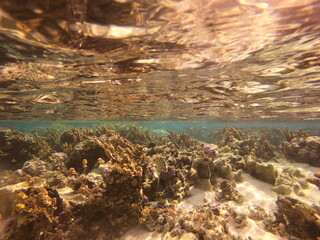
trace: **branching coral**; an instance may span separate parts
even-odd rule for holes
[[[24,162],[33,157],[32,155],[37,153],[37,147],[36,143],[32,137],[28,135],[25,135],[20,132],[5,128],[0,128],[0,160],[1,164],[0,169],[14,169],[21,168]]]
[[[15,221],[10,227],[8,234],[10,239],[31,239],[29,240],[45,239],[50,233],[54,231],[55,221],[55,212],[58,208],[57,199],[54,192],[49,191],[43,187],[31,187],[17,194],[17,197],[14,204],[14,215]]]
[[[163,138],[151,133],[151,131],[135,125],[130,125],[126,124],[128,125],[119,125],[111,126],[111,129],[113,129],[118,132],[121,136],[125,138],[131,142],[135,144],[145,145],[145,146],[151,143],[154,144],[159,145],[157,144],[162,144],[165,142]],[[96,126],[96,131],[99,132],[104,132],[105,127],[101,126],[97,127]]]
[[[2,205],[14,207],[0,207],[0,213],[8,224],[5,226],[6,234],[3,239],[69,239],[117,239],[131,226],[139,223],[154,231],[160,232],[163,238],[226,239],[242,239],[238,236],[233,236],[229,228],[229,222],[236,228],[244,228],[253,221],[258,221],[267,229],[276,233],[281,232],[281,223],[290,227],[283,234],[300,235],[291,227],[318,227],[316,214],[305,205],[287,200],[278,200],[278,215],[275,221],[261,208],[250,210],[248,215],[234,210],[234,206],[246,204],[247,200],[237,189],[237,182],[242,181],[242,170],[259,179],[274,185],[274,191],[287,195],[293,191],[300,196],[304,194],[302,189],[308,187],[307,181],[317,185],[318,174],[306,181],[307,175],[292,167],[280,171],[276,164],[269,161],[278,157],[277,148],[268,141],[266,137],[250,136],[235,128],[225,128],[221,138],[226,145],[219,148],[212,144],[202,143],[185,134],[169,132],[167,137],[155,138],[147,131],[137,128],[129,128],[127,136],[131,141],[116,131],[102,126],[91,130],[72,129],[60,134],[54,131],[47,134],[31,136],[9,130],[0,130],[0,149],[6,158],[15,156],[12,147],[22,145],[26,150],[19,158],[18,165],[12,165],[14,171],[8,171],[1,179],[0,196],[9,196],[1,200]],[[214,204],[207,201],[188,210],[182,209],[185,203],[179,201],[192,194],[189,190],[192,185],[198,189],[215,191]],[[289,146],[296,144],[297,138],[302,144],[297,153],[302,149],[310,151],[306,156],[317,156],[318,142],[317,137],[307,137],[301,131],[297,134],[287,131],[287,137],[291,139]],[[302,223],[298,226],[293,221],[296,207],[309,223]],[[288,201],[292,203],[292,209],[286,205]],[[143,145],[132,143],[137,141]],[[261,223],[266,216],[268,219]]]
[[[197,145],[197,141],[192,137],[183,133],[177,133],[170,131],[168,131],[169,135],[167,136],[171,143],[172,142],[178,149],[181,148],[187,148],[191,147],[195,145]]]

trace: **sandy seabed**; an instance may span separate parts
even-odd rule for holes
[[[278,194],[272,191],[272,185],[256,179],[248,174],[243,174],[244,182],[237,184],[237,188],[245,197],[245,201],[241,204],[233,202],[228,202],[229,205],[234,207],[238,213],[248,214],[248,209],[253,205],[258,205],[264,209],[271,215],[277,209],[276,202]],[[282,240],[286,239],[266,231],[253,220],[249,219],[247,225],[242,228],[238,228],[233,224],[232,219],[229,223],[230,231],[233,235],[238,235],[247,238],[251,237],[256,240]],[[215,192],[211,191],[204,191],[193,188],[190,192],[191,196],[177,205],[186,212],[192,209],[196,206],[202,204],[206,201],[213,203],[217,202],[215,199]],[[119,240],[150,240],[179,239],[177,238],[172,238],[168,233],[164,236],[156,232],[151,232],[140,226],[131,229]],[[292,197],[309,204],[320,204],[320,192],[313,184],[309,189],[305,190],[305,196],[302,197],[292,194]],[[281,165],[284,167],[293,166],[302,170],[311,176],[316,172],[320,172],[320,168],[313,167],[306,164],[292,163]]]

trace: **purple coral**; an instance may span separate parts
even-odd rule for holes
[[[215,209],[219,207],[220,205],[221,207],[221,203],[217,203],[213,205],[212,208],[213,209]]]
[[[202,147],[205,154],[206,154],[213,159],[219,156],[219,152],[211,145],[207,143],[202,143],[200,146]]]

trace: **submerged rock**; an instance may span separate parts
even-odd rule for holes
[[[311,206],[296,199],[288,197],[278,197],[277,202],[278,210],[276,214],[277,220],[280,223],[284,224],[286,231],[294,235],[303,239],[316,239],[317,236],[320,236],[320,218],[319,213],[317,209]]]
[[[245,199],[243,195],[234,187],[232,185],[229,181],[225,180],[223,180],[220,185],[220,189],[216,194],[216,199],[222,202],[229,201],[234,201],[240,203],[242,203],[244,200]]]
[[[306,180],[306,176],[298,169],[296,169],[291,167],[289,168],[285,168],[281,173],[278,178],[277,178],[273,188],[273,191],[277,192],[277,193],[285,195],[290,195],[293,191],[296,195],[300,196],[304,196],[304,194],[303,189],[307,189],[309,186],[308,182]]]
[[[307,180],[306,181],[312,184],[313,184],[319,188],[320,191],[320,172],[316,172],[315,174],[314,172],[314,177],[311,177],[307,178]]]
[[[294,168],[287,168],[281,171],[268,158],[273,150],[264,139],[245,135],[236,129],[228,129],[223,139],[227,145],[219,147],[219,156],[216,148],[211,145],[207,147],[188,135],[169,132],[167,137],[152,137],[149,132],[132,129],[131,137],[137,136],[143,146],[134,144],[124,137],[125,130],[121,135],[115,131],[100,127],[95,130],[69,130],[64,133],[55,132],[48,136],[28,136],[35,145],[34,152],[27,148],[28,157],[17,165],[14,171],[8,171],[0,178],[0,217],[4,218],[6,234],[1,239],[21,239],[22,235],[31,240],[54,239],[118,239],[129,227],[140,223],[152,231],[160,232],[163,238],[169,237],[173,239],[243,239],[239,236],[233,236],[229,229],[230,222],[235,228],[244,229],[254,221],[260,221],[263,226],[273,231],[278,225],[262,207],[250,208],[248,214],[237,212],[236,206],[246,204],[246,199],[237,189],[237,182],[242,181],[242,171],[246,171],[256,178],[274,185],[274,191],[283,194],[294,192],[303,197],[303,189],[308,187],[305,174]],[[183,199],[189,196],[189,190],[192,185],[205,191],[215,190],[215,203],[204,202],[190,208],[182,209]],[[290,226],[294,224],[291,209],[279,200],[278,220],[294,234]],[[303,212],[310,223],[317,217],[312,211],[313,218]],[[316,174],[309,182],[316,184],[314,179],[318,179],[320,174]],[[0,145],[0,152],[5,150],[7,145]],[[306,207],[300,203],[291,207],[303,206],[299,211]],[[25,138],[21,132],[17,139]],[[10,137],[0,140],[10,142]],[[318,226],[307,223],[305,227]],[[259,143],[255,143],[254,139],[260,139]],[[265,150],[268,154],[263,156]]]
[[[222,206],[216,206],[208,204],[201,205],[187,212],[178,208],[174,205],[166,204],[159,204],[155,206],[146,206],[142,213],[142,224],[149,226],[149,229],[157,231],[161,233],[164,240],[167,233],[171,238],[182,239],[203,239],[207,240],[214,239],[242,239],[232,235],[229,230],[228,222],[230,215],[228,208],[226,209]]]
[[[246,162],[245,169],[249,174],[258,179],[271,184],[275,184],[276,180],[279,175],[279,172],[273,164],[269,163],[263,163],[252,160],[250,156],[248,156],[245,162],[245,164]]]
[[[33,154],[38,154],[38,149],[37,144],[32,136],[26,135],[18,131],[16,131],[6,128],[0,128],[0,170],[7,170],[9,169],[14,170],[22,167],[24,162],[32,158]]]
[[[316,167],[320,167],[320,136],[308,136],[304,131],[300,130],[293,132],[285,128],[284,133],[286,137],[287,141],[282,143],[282,149],[284,154],[292,159],[297,162],[304,162]]]
[[[210,160],[206,158],[199,158],[195,160],[194,165],[193,163],[196,173],[194,179],[194,187],[200,189],[204,191],[208,191],[212,190],[211,179],[211,167]]]

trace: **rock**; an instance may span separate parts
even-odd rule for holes
[[[228,180],[232,182],[235,182],[234,174],[236,174],[233,171],[232,164],[229,163],[229,160],[232,160],[233,155],[227,154],[228,155],[223,155],[222,157],[215,160],[212,165],[212,174],[213,180],[218,177],[218,178],[222,178]]]
[[[210,167],[208,162],[202,161],[200,161],[196,163],[196,169],[197,173],[200,178],[205,178],[209,179],[211,176],[211,172]]]
[[[278,185],[276,186],[275,186],[271,189],[275,192],[279,194],[288,195],[290,195],[292,192],[293,191],[291,186],[289,185]]]
[[[298,184],[294,184],[293,189],[295,194],[299,196],[304,196],[305,195],[303,191],[302,190],[301,186]]]
[[[54,186],[61,188],[66,186],[68,180],[66,174],[67,176],[67,170],[64,163],[64,159],[59,157],[49,156],[45,161],[41,160],[38,158],[34,158],[25,162],[22,168],[22,171],[26,174],[28,174],[33,177],[38,176],[45,180],[47,184],[47,185]]]
[[[226,219],[230,217],[230,210],[227,205],[220,206],[220,204],[215,204],[213,205],[208,203],[203,205],[195,206],[191,211],[185,211],[170,204],[165,202],[162,204],[158,204],[155,206],[146,206],[142,212],[142,224],[156,223],[151,227],[163,235],[169,233],[172,240],[172,237],[180,236],[180,239],[201,239],[205,240],[216,239],[235,239],[229,231]],[[166,239],[164,236],[162,239]]]
[[[315,239],[315,236],[320,236],[320,217],[317,211],[317,209],[311,206],[296,199],[289,197],[278,197],[276,203],[278,207],[278,210],[276,214],[277,220],[280,223],[284,224],[286,227],[286,229],[289,233],[294,235],[303,239]]]
[[[245,169],[249,174],[258,179],[271,184],[275,184],[276,180],[279,175],[279,172],[273,164],[267,163],[269,164],[264,163],[256,162],[258,161],[251,160],[250,155],[246,161],[245,168]]]
[[[205,158],[200,158],[202,159],[197,159],[195,162],[196,174],[194,177],[194,187],[200,189],[204,191],[208,191],[212,190],[211,179],[210,181],[211,175],[211,170],[209,161]]]
[[[307,182],[308,182],[316,186],[320,189],[320,179],[318,178],[309,177],[308,179],[307,177]]]
[[[66,188],[57,189],[58,194],[59,192],[59,197],[62,199],[65,204],[71,204],[74,206],[82,204],[88,199],[83,195],[79,193],[75,193],[74,190],[68,187],[64,187]]]
[[[320,191],[320,172],[316,172],[315,174],[314,172],[314,177],[311,177],[307,178],[307,180],[306,181],[318,187]]]
[[[309,136],[300,130],[294,133],[285,128],[287,141],[282,143],[282,149],[284,154],[292,159],[297,162],[304,162],[316,167],[320,166],[320,136]]]
[[[238,216],[234,218],[234,222],[235,228],[243,228],[247,226],[248,224],[248,216],[247,216],[244,214],[239,214]]]
[[[210,179],[200,178],[198,178],[195,183],[194,187],[201,190],[206,191],[211,191],[212,189],[212,187]]]
[[[220,190],[216,193],[216,197],[218,201],[223,201],[221,202],[229,201],[233,200],[239,203],[243,202],[244,200],[244,196],[235,188],[232,185],[229,181],[225,180],[223,180],[220,185],[221,190]]]
[[[309,186],[308,182],[305,179],[306,176],[298,169],[294,169],[296,168],[288,167],[290,168],[285,168],[277,179],[272,190],[280,194],[287,195],[291,194],[293,191],[296,195],[300,196],[304,196],[304,194],[303,189],[307,189]]]
[[[23,190],[25,190],[29,187],[29,183],[27,182],[21,182],[19,183],[5,186],[5,187],[0,188],[0,215],[4,218],[10,217],[12,215],[13,211],[13,206],[18,193],[19,193]],[[39,187],[44,185],[44,181],[41,179],[37,178],[35,182],[33,184],[34,187]]]
[[[12,215],[13,205],[13,203],[15,199],[17,194],[20,190],[28,187],[27,183],[25,182],[21,183],[15,184],[14,185],[10,185],[0,188],[0,213],[4,219],[5,218],[8,217]]]

